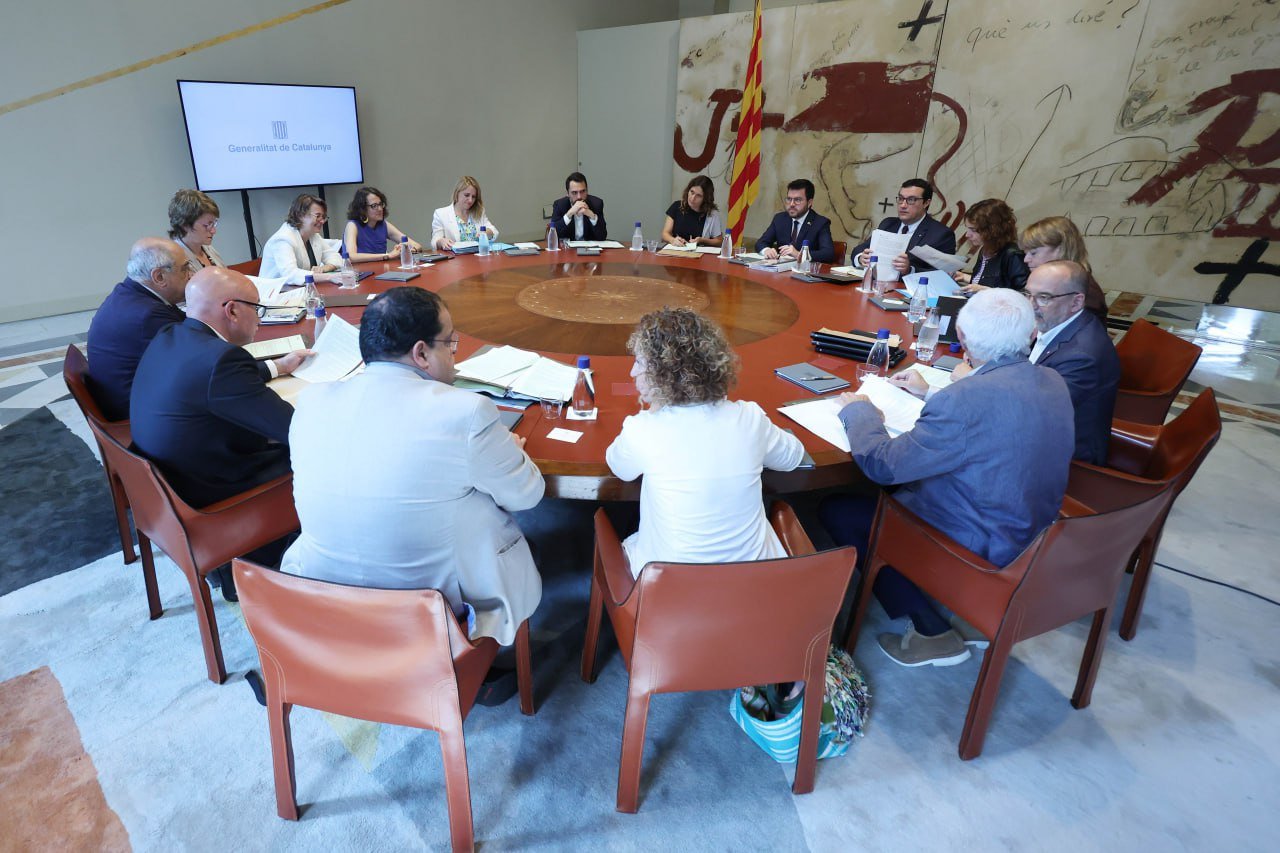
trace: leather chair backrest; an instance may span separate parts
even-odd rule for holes
[[[1181,492],[1221,436],[1222,424],[1214,390],[1208,387],[1181,413],[1161,429],[1142,476],[1155,481],[1177,477],[1176,491]]]
[[[452,707],[457,715],[458,690],[452,656],[468,644],[437,590],[387,590],[348,586],[303,578],[241,562],[237,565],[237,584],[244,618],[259,650],[263,665],[279,667],[284,701],[351,717],[440,730],[442,715]]]
[[[129,421],[109,421],[102,412],[89,386],[87,358],[73,343],[68,347],[64,360],[63,372],[64,380],[72,397],[88,422],[100,424],[101,428],[116,437],[125,446],[131,441]]]
[[[1109,605],[1114,599],[1119,580],[1133,553],[1155,519],[1172,502],[1174,483],[1168,483],[1163,489],[1138,503],[1099,514],[1057,520],[1041,534],[1039,546],[1008,606],[1012,617],[1022,620],[1015,639],[1022,640],[1048,631]]]
[[[648,564],[641,573],[633,597],[638,597],[635,636],[631,659],[631,677],[657,692],[718,689],[797,679],[799,661],[811,661],[813,655],[826,656],[832,627],[855,564],[856,550],[848,547],[801,557],[731,564]]]
[[[1119,388],[1123,390],[1163,393],[1180,387],[1196,364],[1201,352],[1201,348],[1170,333],[1145,320],[1136,320],[1117,346],[1121,369]]]
[[[237,271],[247,276],[259,276],[262,261],[261,257],[247,261],[235,264],[229,266],[229,269]]]
[[[171,491],[163,484],[159,473],[151,462],[126,448],[101,424],[90,419],[88,424],[98,440],[106,462],[122,484],[132,510],[135,528],[155,542],[167,554],[176,560],[184,560],[189,552],[187,537],[177,511]]]

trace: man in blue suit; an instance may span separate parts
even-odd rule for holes
[[[775,215],[768,228],[755,244],[755,250],[768,258],[799,258],[802,244],[808,242],[812,261],[831,264],[836,260],[829,219],[811,210],[815,191],[814,183],[806,179],[796,179],[788,184],[784,210]]]
[[[893,439],[887,434],[880,411],[864,395],[845,393],[840,417],[850,442],[852,456],[869,480],[883,486],[897,485],[894,498],[964,547],[997,565],[1007,565],[1056,517],[1065,492],[1074,441],[1070,395],[1062,378],[1053,371],[1030,363],[1027,357],[1035,321],[1030,303],[1020,292],[991,288],[972,297],[957,316],[958,332],[974,371],[930,396],[913,429]],[[899,573],[886,567],[878,576],[874,591],[890,618],[910,617],[912,624],[905,635],[883,634],[878,638],[882,651],[903,666],[958,664],[970,656],[966,644],[986,645],[979,635],[961,636],[922,592]],[[841,494],[825,500],[819,510],[824,524],[838,544],[856,544],[863,556],[874,503]]]
[[[893,259],[893,265],[900,275],[935,269],[932,265],[909,254],[912,249],[922,245],[931,247],[947,254],[955,254],[957,242],[953,231],[927,214],[933,195],[933,186],[927,181],[918,177],[903,182],[896,198],[898,216],[883,219],[878,226],[878,230],[909,235],[906,251]],[[850,252],[851,262],[862,268],[866,267],[870,254],[870,239],[854,247]]]
[[[202,507],[228,498],[289,472],[288,432],[294,409],[265,384],[277,374],[291,373],[311,352],[303,350],[269,363],[257,362],[242,346],[252,341],[260,321],[257,289],[244,275],[223,267],[205,267],[192,278],[187,289],[187,318],[160,330],[148,346],[137,367],[130,399],[131,433],[136,450],[157,464],[178,496],[193,507]],[[220,573],[224,597],[235,600],[229,569]],[[260,550],[253,555],[260,562],[274,562]],[[284,544],[272,551],[277,563]]]
[[[129,415],[129,397],[137,366],[148,344],[162,327],[185,320],[185,315],[177,306],[185,300],[185,292],[191,273],[181,246],[172,240],[157,238],[142,238],[131,249],[126,268],[126,278],[114,287],[95,314],[88,332],[89,383],[94,397],[107,419],[115,421],[127,419]]]
[[[1120,364],[1114,345],[1103,323],[1093,313],[1083,310],[1090,273],[1074,261],[1059,260],[1045,263],[1032,272],[1026,287],[1026,296],[1032,301],[1038,333],[1029,361],[1056,370],[1066,381],[1074,407],[1075,439],[1074,459],[1105,466],[1120,372]]]

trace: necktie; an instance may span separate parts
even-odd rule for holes
[[[793,228],[790,242],[793,246],[796,244],[800,227],[800,220],[793,219]]]
[[[907,234],[909,230],[909,227],[905,224],[901,225],[901,229],[900,233],[903,234]]]

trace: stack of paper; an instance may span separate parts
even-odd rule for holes
[[[337,381],[359,367],[362,362],[359,346],[358,328],[335,315],[330,317],[312,348],[315,353],[293,372],[293,376],[314,383]]]
[[[924,401],[891,383],[883,377],[871,376],[864,380],[857,392],[866,395],[884,416],[886,430],[892,438],[912,430],[924,406]]]
[[[657,254],[664,256],[695,258],[700,257],[700,254],[696,247],[691,246],[681,247],[670,244],[666,244]]]
[[[610,240],[591,241],[593,240],[566,240],[564,244],[571,248],[589,248],[612,249],[619,249],[624,248],[621,242]]]
[[[947,387],[952,383],[953,379],[952,374],[948,371],[926,365],[918,364],[912,368],[924,378],[930,387],[938,389]]]
[[[775,259],[764,259],[753,262],[749,265],[749,269],[776,272],[780,272],[792,269],[796,263],[796,258],[784,258],[780,257]]]
[[[500,395],[511,394],[534,399],[558,399],[565,402],[571,399],[577,376],[577,368],[546,358],[535,353],[508,346],[492,348],[455,366],[459,378],[496,390]]]

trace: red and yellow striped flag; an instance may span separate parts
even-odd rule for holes
[[[763,109],[762,38],[761,0],[755,0],[753,27],[735,146],[727,223],[736,243],[740,243],[748,211],[758,194],[759,184],[762,117]]]

